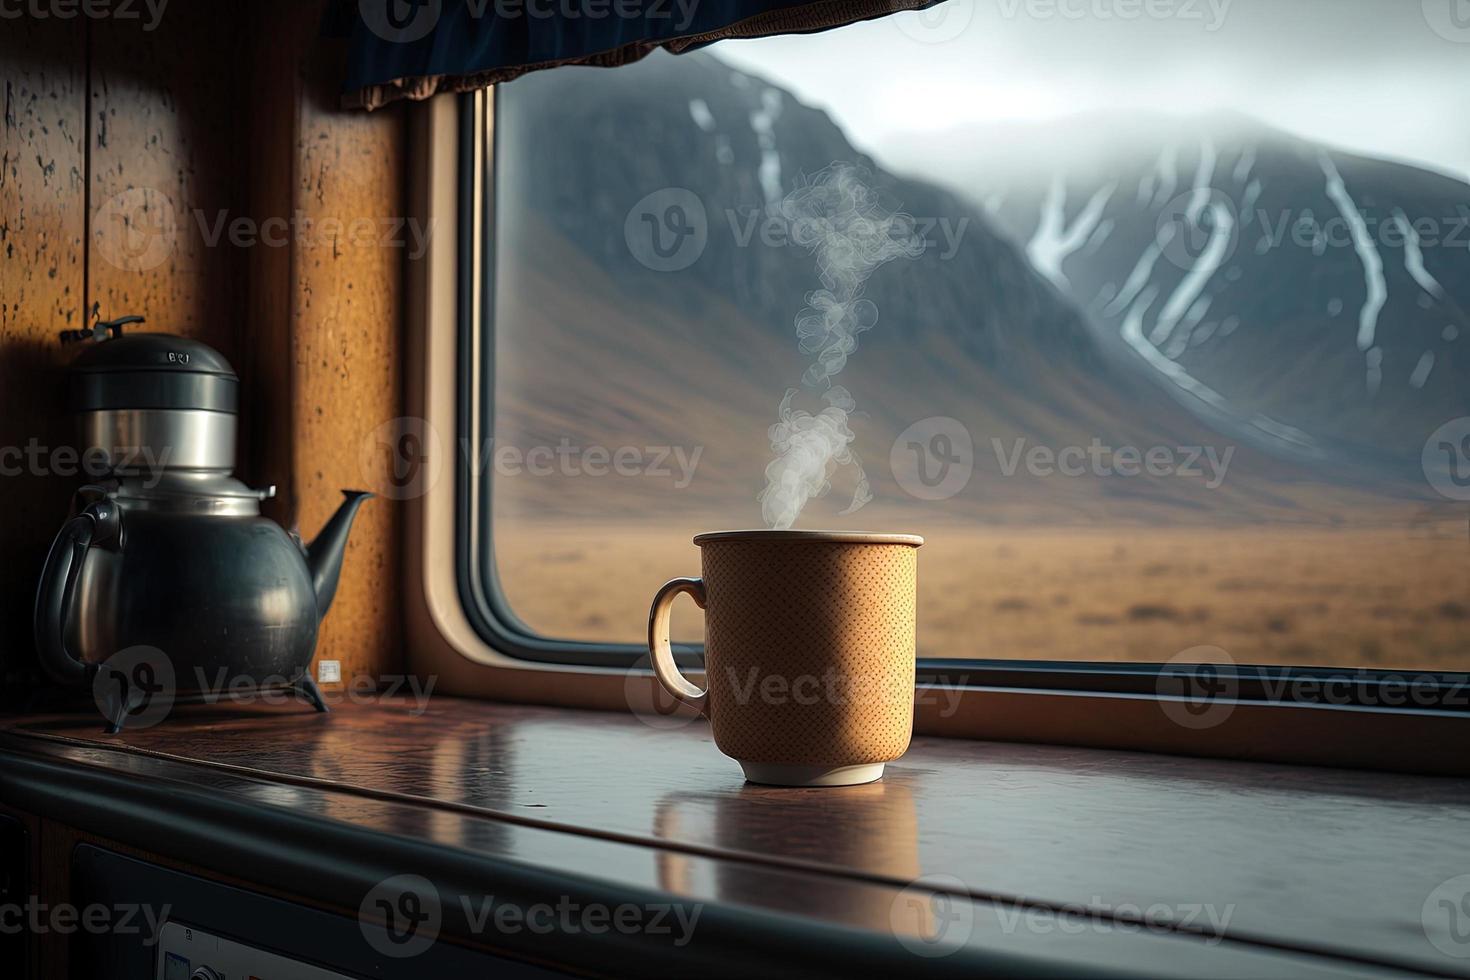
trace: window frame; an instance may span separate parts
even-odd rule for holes
[[[425,138],[416,140],[415,210],[427,220],[455,229],[410,268],[409,412],[455,432],[449,446],[467,446],[467,451],[434,450],[453,472],[452,489],[411,500],[405,563],[409,593],[409,664],[446,680],[446,693],[627,711],[634,689],[658,692],[642,646],[555,639],[539,635],[516,617],[499,588],[489,536],[492,499],[475,454],[493,420],[494,237],[479,232],[493,226],[494,92],[436,97],[415,116]],[[1470,673],[1244,665],[1202,668],[1212,680],[1227,680],[1232,723],[1201,732],[1166,720],[1160,704],[1181,700],[1161,690],[1166,679],[1194,676],[1174,663],[923,658],[916,673],[916,733],[1424,772],[1470,774],[1470,761],[1454,748],[1470,733]],[[697,675],[702,670],[702,644],[676,647],[681,667]],[[1402,688],[1406,677],[1419,682],[1414,703],[1391,704],[1387,692]],[[455,296],[452,305],[436,298],[448,284]],[[447,379],[452,356],[452,392],[437,391]],[[953,711],[936,708],[935,699],[953,700]]]
[[[460,245],[459,404],[462,430],[493,433],[496,369],[494,346],[496,247],[498,243],[495,208],[494,163],[499,145],[492,112],[482,115],[474,95],[461,96],[460,204],[467,209],[478,207],[480,227],[464,222]],[[456,558],[461,598],[472,622],[487,642],[510,654],[534,661],[629,669],[648,653],[641,645],[564,640],[538,634],[517,617],[500,588],[493,544],[493,475],[461,454],[456,474],[460,526],[474,529],[460,536]],[[1026,661],[1001,658],[920,658],[918,665],[920,683],[1146,695],[1157,692],[1167,670],[1178,676],[1178,665],[1154,662]],[[1245,700],[1266,700],[1273,689],[1320,690],[1327,685],[1346,685],[1351,692],[1344,703],[1359,707],[1383,704],[1386,686],[1401,682],[1406,672],[1360,668],[1302,667],[1242,664],[1220,671]],[[1470,714],[1470,704],[1457,704],[1470,679],[1426,670],[1412,673],[1424,682],[1423,706]],[[703,644],[677,644],[675,649],[682,666],[703,666]],[[483,147],[488,164],[482,194],[477,191],[472,155],[476,143]],[[474,263],[478,263],[478,289],[474,288]],[[468,237],[482,237],[477,249]],[[1320,704],[1300,695],[1293,700]],[[477,131],[483,119],[487,132]]]

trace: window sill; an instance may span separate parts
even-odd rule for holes
[[[735,765],[717,752],[702,721],[664,718],[662,730],[625,715],[491,704],[434,696],[420,714],[411,700],[343,706],[325,717],[289,708],[187,707],[167,723],[110,740],[97,736],[93,720],[29,724],[4,736],[8,757],[34,756],[69,767],[181,782],[241,805],[264,802],[486,858],[498,855],[553,873],[589,874],[719,907],[744,907],[905,947],[904,900],[939,895],[963,911],[967,942],[955,948],[955,966],[973,954],[1036,957],[1056,968],[1217,975],[1328,973],[1373,967],[1470,976],[1470,959],[1446,957],[1426,937],[1425,909],[1434,889],[1457,871],[1443,863],[1443,848],[1470,819],[1470,791],[1465,781],[1068,748],[920,737],[879,783],[836,790],[783,790],[744,784]],[[13,773],[1,783],[11,804],[38,806],[35,786]],[[75,773],[57,791],[61,818],[81,816]]]

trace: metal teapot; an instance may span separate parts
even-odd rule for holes
[[[63,341],[87,343],[70,368],[69,401],[80,423],[86,468],[104,477],[77,492],[73,516],[62,528],[50,550],[35,601],[35,634],[41,665],[59,683],[91,686],[108,700],[109,730],[116,732],[145,695],[139,680],[109,666],[108,660],[121,650],[150,649],[167,661],[173,695],[219,690],[221,682],[298,687],[321,710],[327,710],[308,673],[321,621],[333,601],[351,525],[368,492],[345,490],[343,503],[309,545],[259,513],[259,502],[274,495],[274,489],[252,490],[233,477],[238,378],[221,354],[197,341],[154,332],[122,335],[122,326],[142,319],[130,317],[63,334]]]

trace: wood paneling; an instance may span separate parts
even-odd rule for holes
[[[257,223],[286,228],[287,246],[250,249],[248,316],[241,332],[244,384],[256,400],[242,409],[247,448],[241,473],[257,484],[276,483],[279,495],[266,512],[311,538],[341,502],[340,489],[380,486],[387,461],[361,451],[375,426],[402,413],[403,262],[414,239],[401,224],[406,206],[406,123],[401,109],[369,114],[344,112],[337,107],[337,52],[317,35],[322,5],[271,1],[255,6],[249,88],[256,98],[249,114],[251,171],[250,210]],[[321,631],[316,660],[339,660],[344,682],[403,671],[398,585],[400,512],[393,501],[378,499],[363,506],[349,542],[337,597]]]
[[[294,205],[301,222],[294,251],[293,342],[294,494],[303,533],[313,535],[342,501],[340,489],[377,487],[389,461],[362,448],[377,424],[400,416],[403,264],[414,237],[405,228],[405,121],[401,111],[345,113],[338,108],[338,85],[333,58],[314,44],[300,104],[296,138]],[[402,670],[398,589],[400,509],[395,501],[379,498],[363,506],[349,544],[339,592],[321,633],[316,658],[340,660],[344,680]]]
[[[153,30],[144,30],[148,21],[108,18],[92,22],[90,184],[92,206],[88,258],[90,308],[107,318],[136,313],[148,317],[147,329],[192,336],[220,349],[228,359],[237,359],[240,322],[242,258],[229,233],[229,221],[245,216],[241,204],[245,184],[243,119],[244,17],[233,5],[196,4],[170,6]]]
[[[240,476],[255,485],[277,484],[282,494],[269,513],[311,536],[336,506],[339,489],[376,482],[359,461],[358,446],[379,422],[399,415],[402,248],[393,222],[404,210],[404,118],[401,110],[370,115],[339,111],[335,91],[338,62],[318,38],[324,1],[263,0],[253,4],[171,4],[155,26],[145,19],[6,19],[0,33],[0,70],[4,99],[0,291],[0,447],[69,443],[74,440],[60,400],[58,331],[100,316],[145,315],[148,329],[194,336],[222,350],[243,378]],[[345,676],[401,670],[397,601],[397,515],[386,501],[366,506],[354,531],[335,606],[323,630],[319,655],[342,661]],[[45,549],[63,519],[78,476],[40,477],[0,477],[6,508],[0,527],[0,616],[9,689],[24,687],[14,673],[31,670],[30,609]]]
[[[28,672],[31,659],[29,626],[36,578],[52,536],[66,514],[68,494],[78,480],[51,472],[55,467],[43,457],[39,467],[16,455],[32,443],[49,448],[71,442],[67,428],[59,419],[59,330],[78,326],[83,318],[85,207],[85,37],[74,25],[57,21],[6,20],[0,30],[0,279],[0,465],[0,502],[0,624],[0,662],[7,685]]]
[[[289,476],[293,462],[291,447],[294,429],[292,352],[293,254],[289,246],[248,249],[246,316],[241,332],[241,356],[237,367],[250,398],[241,406],[239,419],[242,450],[238,475],[252,486],[277,486],[277,497],[264,503],[263,512],[288,525],[295,515],[294,488]],[[295,35],[306,24],[281,25],[282,3],[274,0],[257,4],[252,18],[248,86],[256,101],[245,117],[249,147],[249,209],[251,216],[289,216],[294,206],[296,143],[300,116],[302,43]]]

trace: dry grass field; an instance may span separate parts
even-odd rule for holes
[[[1222,647],[1236,662],[1452,670],[1470,670],[1470,540],[1462,523],[1361,529],[1272,526],[1218,528],[916,528],[928,538],[920,554],[919,648],[922,656],[1071,660],[1163,661],[1193,646]],[[529,526],[512,522],[497,528],[497,553],[502,584],[512,607],[532,629],[565,638],[643,643],[649,600],[659,584],[676,575],[698,575],[698,551],[689,540],[701,527],[672,520],[661,525]],[[699,640],[701,621],[692,603],[679,602],[675,616],[675,639]]]

